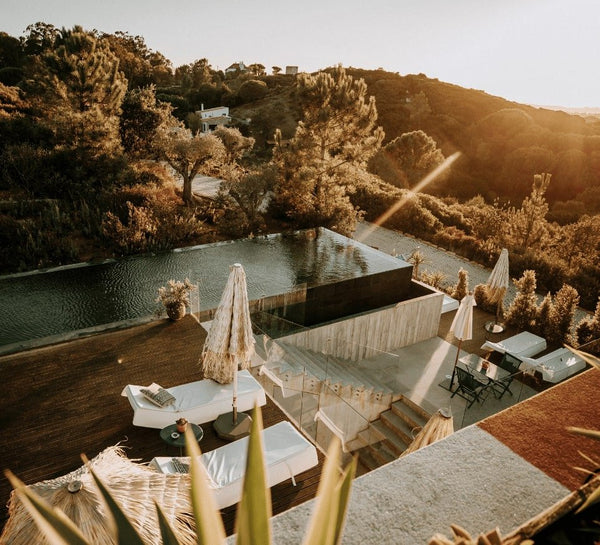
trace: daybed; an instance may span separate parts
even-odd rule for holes
[[[127,397],[134,411],[133,424],[137,426],[162,429],[182,417],[193,423],[198,424],[213,421],[220,415],[232,411],[233,383],[222,385],[210,379],[207,379],[165,389],[175,397],[174,404],[164,407],[159,407],[147,399],[140,391],[144,387],[136,385],[127,385],[121,394]],[[261,406],[266,404],[265,391],[248,370],[238,372],[238,392],[237,405],[238,411],[249,411],[257,404]]]
[[[481,347],[482,350],[493,350],[503,354],[506,353],[516,356],[520,359],[533,356],[543,351],[548,347],[545,339],[529,332],[525,331],[496,343],[488,340]]]
[[[535,359],[527,357],[523,357],[523,366],[527,367],[531,370],[537,370],[541,372],[543,380],[553,383],[559,382],[585,368],[586,364],[584,360],[566,348],[560,348],[539,358]]]
[[[263,430],[263,438],[265,461],[267,472],[267,483],[269,487],[291,478],[295,486],[294,476],[316,466],[318,462],[316,448],[286,420]],[[209,452],[202,454],[201,458],[211,482],[218,508],[222,509],[238,502],[241,497],[246,460],[248,436]],[[150,462],[150,466],[161,473],[177,473],[189,468],[189,457],[157,457]]]

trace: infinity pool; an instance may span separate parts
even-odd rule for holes
[[[199,304],[193,310],[205,310],[217,307],[232,264],[238,262],[244,266],[248,282],[249,300],[286,293],[303,286],[317,286],[399,268],[399,260],[352,240],[325,229],[318,229],[198,246],[155,255],[147,255],[113,260],[99,264],[86,264],[0,277],[0,346],[60,335],[117,322],[151,318],[157,306],[157,290],[170,279],[181,280],[188,278],[199,287]]]

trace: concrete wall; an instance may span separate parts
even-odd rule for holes
[[[340,358],[358,360],[367,359],[375,356],[382,351],[386,352],[426,340],[437,335],[443,299],[443,293],[433,293],[428,295],[405,301],[378,311],[361,314],[344,320],[323,325],[285,337],[286,342]]]

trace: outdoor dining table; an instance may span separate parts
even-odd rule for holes
[[[496,365],[482,357],[475,354],[469,354],[460,358],[458,361],[462,368],[466,370],[473,375],[478,382],[491,387],[495,396],[497,390],[493,387],[497,384],[503,389],[502,382],[509,380],[511,376],[511,372]]]

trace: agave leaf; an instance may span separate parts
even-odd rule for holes
[[[568,427],[567,430],[573,433],[591,438],[593,439],[600,440],[600,431],[581,428],[575,427]]]
[[[185,432],[187,452],[190,458],[191,492],[192,506],[196,523],[197,541],[198,545],[223,545],[226,537],[222,519],[212,492],[206,470],[200,459],[200,450],[189,425]]]
[[[117,538],[117,542],[121,545],[144,545],[144,542],[128,517],[117,503],[108,489],[89,464],[87,457],[82,456],[84,463],[88,465],[89,471],[93,478],[103,500],[114,522]]]
[[[600,500],[600,487],[595,489],[581,506],[576,510],[576,514],[577,514],[583,511]]]
[[[54,508],[21,481],[8,470],[4,473],[15,490],[20,500],[23,504],[40,530],[44,534],[50,545],[90,545],[83,535],[73,522],[59,509]]]
[[[600,369],[600,358],[588,353],[574,348],[566,344],[564,346],[572,352],[583,359],[584,361],[597,369]]]
[[[357,464],[357,457],[355,456],[345,470],[340,485],[339,502],[333,542],[337,545],[341,544],[343,532],[352,485],[356,470]]]
[[[163,545],[181,545],[170,525],[159,504],[155,500],[155,504],[157,512],[160,531]]]
[[[263,425],[261,409],[256,405],[253,412],[252,426],[249,439],[242,497],[236,515],[236,544],[241,545],[269,545],[271,541],[270,520],[272,514],[270,489],[267,485],[262,434]]]
[[[341,487],[337,486],[340,481],[339,459],[340,455],[340,440],[335,436],[329,447],[322,472],[313,513],[311,518],[309,527],[303,541],[303,545],[334,545],[336,527],[338,520],[338,510]]]

